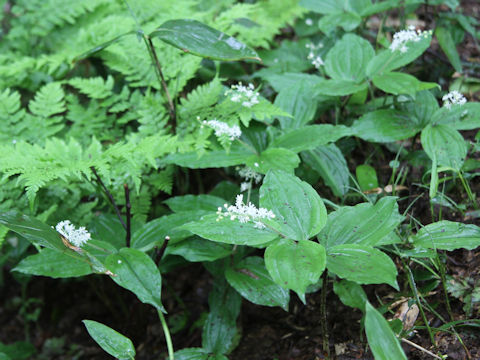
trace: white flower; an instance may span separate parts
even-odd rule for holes
[[[455,90],[453,90],[447,94],[442,97],[442,99],[444,103],[444,107],[448,108],[446,109],[451,109],[452,105],[464,105],[467,101],[465,97],[459,92]]]
[[[91,234],[83,227],[76,229],[74,225],[68,220],[65,220],[58,223],[55,228],[62,236],[72,244],[77,247],[81,247],[90,240]]]
[[[248,84],[248,86],[244,86],[241,82],[236,85],[232,85],[230,89],[225,92],[225,96],[229,96],[230,100],[233,102],[240,103],[244,106],[249,108],[259,103],[259,96],[258,92],[254,90],[254,84]]]
[[[249,181],[252,179],[256,183],[258,184],[262,179],[263,175],[256,172],[250,168],[248,167],[245,167],[241,168],[237,168],[239,176],[243,178],[247,181]]]
[[[260,229],[264,229],[266,226],[262,223],[261,219],[267,219],[269,220],[275,218],[275,214],[270,210],[263,208],[256,209],[256,206],[251,203],[245,204],[243,202],[243,195],[239,194],[241,195],[237,195],[235,205],[224,204],[225,211],[224,213],[222,207],[219,207],[217,213],[217,221],[219,221],[226,217],[228,217],[233,221],[237,220],[242,223],[247,223],[251,221],[254,223],[254,227]]]
[[[250,189],[251,189],[251,183],[249,182],[242,182],[240,185],[240,192],[244,192]]]
[[[405,54],[408,50],[408,47],[405,45],[409,42],[416,42],[421,41],[422,37],[426,37],[432,34],[432,30],[428,31],[415,30],[415,27],[412,25],[410,25],[407,30],[402,30],[394,34],[392,43],[389,48],[393,52],[397,50]]]
[[[305,24],[308,26],[312,26],[313,24],[313,20],[310,18],[308,18],[305,20]]]
[[[309,53],[307,57],[308,60],[311,60],[311,64],[315,66],[316,69],[318,69],[324,64],[323,60],[320,55],[316,54],[315,55],[316,50],[323,48],[323,43],[318,43],[318,45],[316,45],[312,43],[308,43],[307,45],[306,43],[306,48],[310,49]]]
[[[320,56],[316,56],[312,61],[312,65],[314,65],[317,70],[318,68],[319,70],[320,66],[324,65],[324,63],[321,57]]]
[[[227,135],[232,141],[240,137],[242,133],[240,128],[238,125],[234,125],[230,127],[229,125],[223,122],[213,119],[215,120],[203,121],[203,124],[208,126],[215,130],[215,134],[218,138],[219,137],[223,135]]]

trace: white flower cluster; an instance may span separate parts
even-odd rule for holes
[[[215,119],[214,120],[204,121],[203,120],[203,124],[208,126],[215,130],[215,134],[218,138],[219,137],[223,135],[227,135],[232,141],[240,137],[242,133],[240,128],[238,125],[234,125],[230,127],[227,123],[219,121]]]
[[[248,86],[244,86],[241,81],[236,85],[232,85],[230,89],[225,92],[225,96],[229,96],[230,100],[233,102],[240,103],[244,106],[249,108],[259,103],[259,96],[258,92],[254,90],[254,85],[250,83]]]
[[[447,94],[442,97],[442,99],[444,103],[444,107],[448,108],[446,109],[451,109],[452,105],[464,105],[467,101],[465,97],[459,92],[455,90],[453,90]]]
[[[323,44],[321,42],[317,45],[312,44],[314,43],[310,43],[305,46],[310,50],[307,59],[311,61],[312,65],[317,69],[319,69],[324,64],[323,60],[320,55],[315,55],[315,50],[317,50],[323,48]]]
[[[313,24],[313,20],[310,18],[306,18],[305,20],[305,24],[308,26],[312,26]]]
[[[240,192],[243,192],[250,189],[251,187],[251,181],[253,181],[257,184],[261,181],[263,176],[255,171],[248,167],[244,167],[242,168],[237,168],[239,176],[245,179],[245,181],[240,184]]]
[[[91,234],[87,231],[85,227],[81,227],[77,230],[75,227],[69,220],[65,220],[58,223],[55,228],[57,232],[58,232],[67,240],[72,244],[77,247],[81,247],[90,240]]]
[[[432,30],[428,31],[415,30],[415,26],[410,25],[407,30],[402,30],[394,34],[392,43],[389,48],[393,52],[398,50],[402,53],[406,53],[408,51],[408,47],[405,45],[409,42],[417,42],[426,37],[432,34]]]
[[[237,195],[235,205],[224,204],[225,212],[223,212],[223,208],[219,206],[217,213],[217,222],[228,216],[232,221],[237,220],[242,223],[253,221],[255,225],[254,227],[260,229],[264,229],[266,226],[260,221],[263,219],[267,219],[269,220],[275,218],[275,214],[270,210],[263,208],[257,208],[251,202],[247,205],[243,203],[243,195],[239,194],[241,195]]]

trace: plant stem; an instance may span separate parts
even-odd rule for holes
[[[126,248],[130,247],[131,239],[131,206],[129,192],[129,188],[127,184],[124,184],[125,197],[126,205]]]
[[[117,216],[118,217],[121,224],[126,231],[127,227],[125,223],[122,218],[120,211],[117,205],[114,200],[113,196],[112,195],[108,190],[98,174],[94,166],[90,167],[91,170],[95,176],[98,183],[101,187],[107,196],[114,208]]]
[[[475,209],[478,209],[478,205],[474,196],[468,183],[463,176],[462,172],[460,171],[458,174],[465,189],[467,193],[469,199],[472,203],[473,204]]]
[[[402,338],[401,341],[406,343],[431,356],[437,359],[443,360],[443,358],[431,352],[417,344],[414,343],[409,340]]]
[[[327,358],[331,358],[330,357],[329,339],[328,334],[327,317],[326,304],[327,293],[328,275],[326,269],[322,275],[321,305],[320,309],[321,313],[322,330],[323,346],[323,352],[327,354]]]
[[[155,264],[158,266],[163,256],[167,246],[170,239],[171,238],[167,235],[165,238],[163,243],[160,249],[157,249],[155,255]]]
[[[144,34],[143,35],[144,39],[155,66],[157,77],[159,80],[160,84],[164,91],[169,105],[169,114],[173,132],[175,132],[176,122],[176,112],[175,105],[169,92],[167,84],[164,77],[158,57],[151,38]]]
[[[427,329],[432,345],[436,347],[436,344],[433,333],[431,329],[423,309],[423,306],[420,300],[413,275],[413,274],[410,268],[406,263],[402,261],[404,265],[408,272],[408,274],[407,278],[418,306],[423,320]]]
[[[174,360],[174,355],[173,346],[169,330],[165,318],[163,314],[160,310],[157,310],[162,326],[164,333],[168,351],[169,356],[169,360]]]

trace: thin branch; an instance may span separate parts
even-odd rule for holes
[[[175,131],[176,121],[176,111],[175,106],[169,92],[167,84],[164,77],[158,57],[151,38],[145,35],[148,41],[148,46],[150,50],[156,69],[158,77],[159,75],[161,85],[166,95],[169,106],[169,112],[171,123],[172,123],[173,131]]]
[[[126,227],[126,247],[130,247],[131,239],[131,205],[130,201],[129,188],[127,184],[124,184],[125,197],[126,205],[126,222],[127,220]]]
[[[406,343],[429,355],[435,358],[440,360],[444,360],[444,358],[433,353],[419,345],[414,343],[409,340],[402,338],[401,341]]]
[[[164,242],[159,250],[158,247],[155,254],[155,262],[158,268],[158,266],[164,254],[170,238],[169,236],[165,236]]]
[[[120,211],[117,205],[114,200],[113,196],[112,195],[106,187],[105,185],[98,174],[95,168],[96,167],[91,166],[90,168],[93,173],[94,174],[99,185],[100,185],[110,201],[114,208],[117,216],[118,217],[120,222],[125,230],[128,228],[122,218]]]

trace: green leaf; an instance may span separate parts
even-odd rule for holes
[[[444,107],[437,110],[434,114],[431,120],[432,124],[446,125],[457,130],[470,130],[480,128],[480,103],[476,102],[470,102],[472,103],[467,103],[461,106],[453,105],[451,109]]]
[[[342,125],[321,124],[319,125],[312,125],[289,131],[275,138],[271,146],[286,148],[298,153],[305,150],[312,150],[319,146],[334,142],[343,137],[351,135],[352,133],[351,129]]]
[[[438,86],[437,84],[433,83],[420,82],[417,78],[409,74],[397,72],[388,72],[383,74],[374,76],[372,80],[375,86],[387,93],[394,94],[394,95],[407,94],[411,96],[415,96],[416,92]]]
[[[0,360],[23,360],[32,359],[34,354],[37,352],[35,346],[28,342],[22,341],[18,341],[14,343],[7,345],[0,343]],[[2,353],[5,356],[2,359]]]
[[[386,110],[377,110],[366,114],[354,122],[351,128],[352,132],[357,136],[367,141],[380,142],[392,142],[409,138],[413,136],[422,129],[409,115],[395,110],[388,109]]]
[[[429,125],[421,132],[421,142],[424,149],[427,154],[432,160],[436,159],[437,165],[449,167],[458,172],[462,167],[466,157],[468,148],[462,135],[456,130],[446,125],[437,125],[435,126]]]
[[[312,89],[317,93],[322,95],[337,96],[344,96],[356,93],[360,91],[364,90],[368,88],[367,82],[363,82],[359,84],[355,81],[351,80],[346,80],[332,79],[328,80],[326,79],[322,81],[319,81],[317,85]]]
[[[208,151],[200,157],[197,152],[181,153],[170,154],[162,160],[166,164],[175,164],[181,166],[195,169],[200,168],[213,168],[233,166],[244,164],[246,161],[253,153],[242,146],[232,146],[228,154],[224,149],[218,150]]]
[[[418,42],[411,41],[407,43],[408,51],[404,53],[397,51],[392,51],[388,48],[381,51],[374,57],[369,62],[366,69],[367,76],[371,78],[376,75],[386,73],[404,66],[410,63],[420,56],[430,45],[431,39],[431,35],[422,37]]]
[[[356,177],[362,191],[365,191],[379,187],[376,170],[372,166],[363,164],[356,167]]]
[[[322,2],[315,0],[301,0],[299,5],[311,11],[322,14],[334,14],[339,13],[343,11],[343,1],[333,0],[322,0]]]
[[[268,229],[269,228],[261,229],[255,228],[253,222],[245,223],[241,223],[237,220],[230,220],[230,218],[224,218],[221,220],[217,221],[218,216],[215,214],[204,215],[200,220],[184,224],[181,228],[208,240],[229,244],[254,246],[258,246],[269,242],[278,237],[278,234]]]
[[[83,322],[86,327],[89,334],[97,343],[100,347],[108,353],[118,359],[134,359],[136,354],[135,349],[130,339],[107,326],[98,322],[90,320],[83,320]]]
[[[333,14],[328,14],[322,17],[319,21],[318,25],[321,31],[328,34],[334,31],[336,27],[341,27],[348,32],[352,31],[359,26],[362,20],[360,16],[354,13],[350,12],[343,12],[339,13]]]
[[[399,108],[406,113],[414,117],[415,121],[419,128],[422,128],[432,121],[433,115],[438,111],[439,107],[437,100],[429,90],[425,90],[416,93],[414,100],[400,103]]]
[[[194,221],[198,219],[207,212],[203,210],[199,210],[195,211],[188,211],[167,215],[153,220],[145,224],[135,232],[132,234],[132,247],[146,252],[156,246],[162,246],[166,236],[170,236],[169,244],[173,244],[191,236],[190,232],[181,229],[181,226],[190,221]],[[215,207],[212,211],[216,211]]]
[[[116,215],[112,214],[103,214],[103,213],[98,216],[95,216],[89,228],[92,234],[98,239],[108,242],[114,246],[119,249],[125,246],[125,230],[119,219]]]
[[[180,19],[167,21],[149,35],[152,38],[156,37],[165,42],[184,51],[198,56],[215,60],[232,61],[246,59],[251,59],[261,61],[256,52],[233,37],[229,36],[198,21],[190,19]]]
[[[232,267],[228,267],[225,273],[226,278],[229,284],[245,298],[255,304],[273,307],[278,305],[288,312],[289,292],[272,280],[265,266],[264,260],[259,257],[248,257]]]
[[[329,214],[327,224],[318,236],[319,242],[328,249],[334,246],[345,244],[356,244],[370,246],[375,246],[387,236],[403,221],[403,217],[398,212],[398,206],[396,201],[396,197],[383,197],[374,205],[368,203],[364,203],[351,207],[349,206],[343,207]]]
[[[440,26],[435,29],[435,35],[437,38],[439,44],[443,51],[446,55],[452,65],[457,72],[462,73],[462,66],[460,57],[456,48],[456,46],[450,31],[446,27]]]
[[[311,88],[306,81],[298,81],[291,86],[280,90],[275,99],[274,105],[284,110],[288,113],[292,115],[292,117],[279,117],[279,121],[282,129],[292,129],[299,128],[305,125],[313,119],[317,109],[317,98],[308,95],[311,93]]]
[[[227,282],[223,276],[217,276],[214,281],[213,288],[210,292],[209,299],[209,303],[210,311],[204,325],[202,335],[202,347],[210,353],[219,354],[228,354],[236,346],[236,342],[238,338],[237,321],[241,306],[242,298]]]
[[[302,181],[295,176],[280,170],[275,170],[267,173],[260,190],[260,206],[272,210],[276,217],[274,221],[268,223],[271,227],[278,231],[285,236],[294,240],[307,240],[317,234],[324,227],[326,220],[326,210],[323,202],[316,191],[307,183]]]
[[[159,310],[164,311],[161,301],[161,276],[157,267],[151,258],[144,253],[138,250],[130,248],[123,248],[117,254],[113,254],[107,257],[106,261],[106,265],[115,275],[111,277],[117,284],[131,291],[144,303],[150,304]]]
[[[395,265],[389,256],[380,251],[370,246],[354,244],[345,244],[331,247],[327,249],[327,266],[328,270],[342,278],[361,284],[375,284],[386,283],[398,290],[398,285],[396,280],[397,270]]]
[[[137,32],[135,31],[129,31],[118,36],[91,49],[77,56],[71,61],[76,62],[77,62],[85,59],[103,50],[113,44],[123,39],[123,37],[134,34]]]
[[[191,262],[196,262],[213,261],[228,256],[232,253],[232,249],[231,245],[213,242],[195,236],[173,244],[169,244],[166,249],[165,255],[179,255]]]
[[[365,79],[366,74],[365,71],[366,66],[376,53],[368,41],[354,34],[347,34],[339,41],[337,41],[333,48],[328,53],[325,60],[325,71],[333,80],[345,80],[357,83]]]
[[[210,211],[216,211],[217,208],[225,203],[225,200],[219,197],[211,195],[204,194],[196,195],[188,195],[172,197],[164,201],[169,207],[173,212],[183,212],[199,210]]]
[[[325,268],[326,264],[326,257],[325,248],[316,242],[308,241],[294,241],[290,239],[282,239],[268,246],[265,252],[265,263],[268,271],[276,283],[285,288],[295,291],[305,304],[305,293],[308,286],[317,283]]]
[[[361,285],[351,281],[345,280],[335,281],[333,289],[336,295],[338,296],[342,303],[348,306],[359,309],[363,311],[365,308],[365,303],[368,299],[366,294]]]
[[[40,221],[27,215],[23,215],[15,211],[11,211],[6,213],[0,214],[0,223],[8,228],[12,231],[20,235],[32,243],[43,247],[62,252],[66,251],[70,251],[73,257],[79,257],[75,252],[69,249],[64,245],[58,232],[51,227]]]
[[[345,159],[342,153],[335,144],[328,144],[330,145],[319,146],[313,150],[301,152],[301,156],[304,162],[321,176],[325,183],[333,192],[335,196],[342,197],[348,192],[349,182],[349,170]]]
[[[417,234],[411,237],[410,239],[416,247],[453,251],[453,250],[461,248],[472,250],[480,246],[480,227],[472,224],[466,224],[444,220],[430,224],[420,229]]]
[[[210,354],[209,351],[202,348],[187,348],[174,352],[175,360],[228,360],[228,358],[223,355]]]
[[[57,251],[46,248],[37,254],[31,255],[23,259],[12,271],[17,271],[26,274],[30,274],[40,276],[48,276],[54,278],[62,278],[77,277],[91,274],[91,267],[86,262],[76,259]]]
[[[408,360],[399,342],[388,323],[380,313],[367,301],[365,307],[365,330],[370,348],[376,360]]]
[[[257,172],[265,174],[270,170],[282,170],[293,173],[293,170],[300,164],[300,160],[297,154],[291,150],[284,148],[269,148],[258,155],[254,155],[250,157],[246,160],[246,165],[253,169]]]

